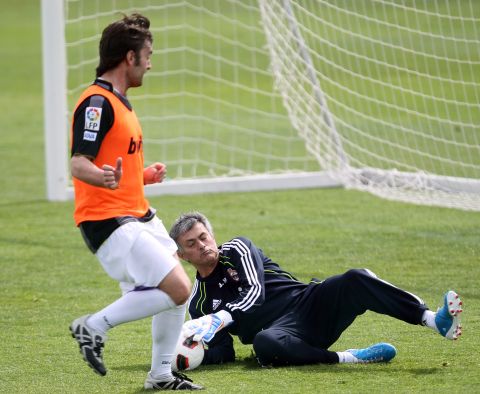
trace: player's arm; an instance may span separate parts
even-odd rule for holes
[[[182,332],[184,337],[188,337],[193,336],[193,341],[202,341],[205,343],[210,343],[216,334],[224,328],[233,323],[231,314],[225,310],[221,310],[217,312],[204,315],[198,318],[186,321],[183,325]]]
[[[203,359],[202,364],[206,365],[213,364],[221,364],[229,362],[233,362],[235,359],[235,352],[233,344],[233,338],[225,329],[216,335],[208,345],[205,349],[205,354]]]
[[[229,258],[224,263],[226,267],[232,265],[232,278],[238,281],[238,287],[241,289],[237,298],[226,304],[226,308],[232,316],[234,321],[241,317],[242,313],[251,313],[264,303],[265,299],[264,267],[263,254],[249,239],[238,237],[222,245],[222,250]]]
[[[166,170],[166,165],[162,163],[158,162],[157,162],[147,166],[144,170],[144,185],[152,184],[157,183],[161,183],[164,179],[167,171]]]
[[[95,165],[89,157],[81,155],[74,155],[71,159],[71,170],[72,176],[84,182],[94,186],[108,188],[112,190],[118,188],[122,173],[122,157],[117,158],[115,165],[115,167],[105,164],[100,168]]]
[[[114,115],[112,106],[106,98],[100,95],[95,95],[87,98],[79,105],[74,114],[72,127],[71,170],[72,176],[90,185],[112,189],[117,189],[122,175],[122,161],[119,157],[115,163],[102,163],[101,168],[94,164],[93,160],[97,155],[105,136],[112,127]]]
[[[216,335],[212,336],[209,340],[208,345],[205,346],[205,352],[202,364],[219,364],[235,361],[235,354],[232,337],[227,330],[219,330]],[[200,322],[202,318],[205,319],[205,315],[195,308],[195,303],[190,303],[189,308],[189,314],[192,318],[186,321],[182,328],[184,338],[194,334],[188,330],[192,328],[199,327],[194,323],[192,326],[192,322]]]

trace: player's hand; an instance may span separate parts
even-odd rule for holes
[[[156,162],[149,166],[144,169],[144,183],[145,185],[157,183],[161,183],[164,179],[167,171],[166,170],[166,165],[162,163],[158,162]]]
[[[223,310],[213,314],[209,314],[196,319],[191,320],[184,323],[182,330],[185,337],[189,337],[193,335],[193,341],[199,341],[201,340],[205,343],[210,342],[218,331],[234,322],[229,312]]]
[[[103,183],[106,188],[113,190],[119,188],[119,183],[123,173],[122,166],[122,159],[120,156],[116,161],[116,168],[106,164],[102,166],[103,174]]]

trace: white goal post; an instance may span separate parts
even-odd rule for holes
[[[128,92],[143,127],[146,162],[163,161],[169,167],[168,178],[163,184],[146,187],[149,195],[335,186],[364,190],[387,199],[480,211],[480,8],[475,0],[394,1],[387,0],[42,0],[45,103],[45,141],[48,199],[63,200],[72,197],[68,167],[68,140],[71,109],[80,92],[92,82],[98,59],[97,48],[102,28],[125,13],[140,12],[150,17],[154,41],[153,68],[146,76],[142,87]]]

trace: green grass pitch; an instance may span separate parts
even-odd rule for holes
[[[188,374],[209,393],[218,393],[411,392],[480,392],[478,342],[480,326],[480,298],[478,288],[480,277],[480,214],[448,209],[423,207],[385,201],[364,193],[337,189],[318,190],[243,193],[151,198],[168,228],[180,212],[197,209],[211,217],[219,243],[239,234],[249,236],[272,258],[301,279],[321,278],[342,272],[351,267],[368,267],[381,277],[422,297],[433,310],[438,306],[445,290],[453,288],[462,295],[465,305],[463,321],[464,333],[459,341],[450,342],[429,330],[368,312],[357,319],[332,348],[336,350],[366,346],[379,341],[389,341],[397,347],[398,356],[389,365],[318,365],[261,370],[251,358],[251,348],[236,342],[238,363],[200,368]],[[95,375],[81,360],[77,346],[69,334],[68,325],[74,317],[99,309],[119,296],[118,287],[103,271],[84,245],[72,219],[73,202],[50,203],[45,200],[44,151],[42,100],[40,6],[38,1],[21,0],[2,4],[0,76],[1,95],[0,190],[0,333],[0,393],[140,393],[150,362],[150,322],[145,320],[118,327],[111,331],[104,358],[110,373],[104,378]],[[185,266],[192,277],[194,271]]]

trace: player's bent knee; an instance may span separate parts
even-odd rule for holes
[[[372,276],[369,270],[361,269],[351,269],[349,270],[343,274],[344,279],[345,279],[350,282],[355,281],[366,276]]]
[[[278,365],[283,364],[281,355],[282,351],[282,346],[278,339],[269,332],[269,330],[265,330],[259,332],[255,337],[253,343],[253,348],[255,352],[256,357],[258,361],[262,366],[273,365]]]
[[[179,289],[176,294],[172,295],[171,296],[172,300],[174,301],[177,306],[185,304],[187,302],[190,295],[190,287],[186,287],[183,289]]]
[[[182,265],[177,265],[161,282],[158,287],[161,290],[168,294],[173,301],[174,301],[176,305],[181,305],[187,302],[190,295],[191,287],[191,282],[183,269]]]

